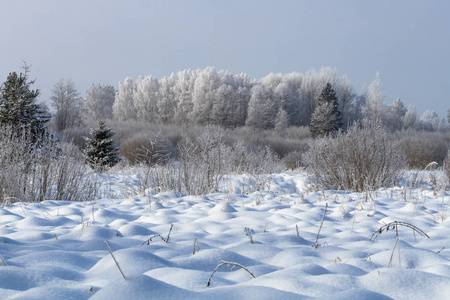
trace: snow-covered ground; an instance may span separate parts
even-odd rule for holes
[[[45,201],[41,203],[4,203],[0,209],[0,299],[160,299],[298,299],[309,298],[332,299],[450,299],[450,233],[447,209],[450,199],[450,194],[422,188],[412,189],[401,188],[383,189],[371,194],[361,194],[338,191],[311,191],[307,175],[299,173],[284,173],[274,176],[270,191],[262,191],[249,194],[216,193],[200,197],[181,195],[171,192],[117,199],[110,197],[91,202]],[[406,225],[383,232],[374,240],[369,239],[372,234],[384,225],[394,221],[406,222],[428,234],[428,239]],[[111,177],[115,183],[109,191],[118,195],[125,178],[118,174]],[[237,263],[249,270],[223,265],[210,277],[213,271],[222,261]],[[327,204],[328,206],[318,240],[317,236]],[[228,185],[239,184],[239,176],[235,176]],[[113,257],[104,244],[109,246]],[[114,259],[122,270],[125,280]],[[397,244],[396,231],[400,239]]]

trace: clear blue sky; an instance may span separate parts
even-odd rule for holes
[[[37,79],[35,86],[42,91],[41,100],[50,98],[52,85],[62,78],[71,78],[83,96],[90,83],[111,84],[115,86],[127,76],[136,78],[140,75],[153,75],[159,78],[184,69],[194,69],[212,66],[237,74],[243,72],[256,79],[273,72],[305,72],[309,69],[324,66],[337,67],[339,74],[347,74],[357,92],[370,83],[376,72],[380,72],[386,102],[391,103],[399,96],[405,104],[415,104],[419,113],[427,109],[435,110],[442,119],[450,107],[449,93],[450,83],[450,0],[432,1],[401,0],[393,1],[334,0],[322,1],[260,1],[220,1],[216,0],[196,1],[138,1],[112,0],[34,1],[0,1],[0,79],[3,83],[9,71],[19,71],[24,61],[32,65],[31,77]]]

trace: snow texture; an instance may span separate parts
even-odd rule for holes
[[[121,199],[112,196],[92,202],[45,201],[40,203],[4,203],[0,209],[0,299],[272,299],[444,299],[450,295],[450,232],[448,219],[444,218],[450,195],[421,189],[409,189],[405,200],[405,189],[397,188],[379,190],[370,195],[331,191],[311,192],[307,174],[283,173],[273,177],[272,191],[263,191],[247,195],[220,193],[197,197],[168,192]],[[399,244],[396,248],[396,229],[381,233],[374,241],[370,239],[371,234],[384,225],[393,221],[406,222],[424,231],[430,238],[422,237],[406,227],[398,227]],[[210,288],[207,284],[212,272],[222,262],[233,262],[247,268],[256,278],[240,267],[221,266],[212,276]],[[317,242],[318,248],[313,248],[327,203],[328,207]],[[118,174],[114,174],[117,183],[124,179]],[[114,259],[105,246],[105,240],[111,249]],[[114,260],[118,263],[126,278],[122,276]],[[235,176],[233,183],[239,184],[239,176]]]

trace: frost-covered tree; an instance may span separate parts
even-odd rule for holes
[[[447,112],[447,123],[450,124],[450,109],[448,109]]]
[[[87,147],[86,150],[86,161],[92,168],[102,172],[108,167],[112,167],[117,164],[120,160],[118,152],[119,148],[114,146],[114,142],[112,139],[114,132],[112,132],[110,128],[107,128],[105,122],[101,120],[97,129],[91,129],[90,132],[91,137],[85,137]]]
[[[284,134],[284,133],[288,127],[289,123],[288,116],[287,112],[281,107],[280,107],[275,119],[275,130],[280,134]]]
[[[288,115],[289,125],[298,126],[302,125],[302,121],[305,117],[305,110],[303,109],[302,94],[303,94],[301,88],[303,77],[300,73],[293,72],[285,75],[283,77],[281,85],[277,87],[276,93],[277,97],[281,96],[285,98],[283,108]]]
[[[52,90],[52,95],[50,98],[52,106],[57,110],[54,116],[54,120],[56,127],[56,129],[60,132],[68,128],[72,128],[81,124],[82,116],[82,105],[83,101],[79,94],[78,90],[76,89],[75,85],[71,79],[65,80],[62,79],[55,83]]]
[[[211,112],[211,123],[214,124],[220,125],[224,127],[230,128],[234,126],[233,120],[233,116],[234,110],[233,108],[235,99],[234,91],[232,86],[224,84],[217,89],[215,93],[213,104]]]
[[[341,114],[339,110],[338,101],[336,94],[330,83],[327,83],[323,89],[318,99],[318,103],[316,109],[311,117],[310,130],[313,137],[326,136],[334,132],[337,132],[342,126],[342,118]]]
[[[441,121],[435,111],[431,110],[427,110],[420,116],[419,121],[420,119],[420,125],[421,129],[429,131],[433,131],[438,129],[440,126]]]
[[[92,120],[109,119],[113,119],[113,106],[115,99],[116,92],[114,86],[110,85],[92,84],[86,91],[86,95],[83,106],[84,116]]]
[[[372,82],[368,87],[366,92],[365,99],[366,100],[365,105],[363,108],[363,116],[370,120],[374,123],[376,120],[381,119],[385,112],[384,95],[383,97],[382,91],[381,78],[379,72],[377,72]]]
[[[133,95],[133,99],[136,110],[137,116],[137,121],[152,122],[159,121],[158,107],[157,105],[159,97],[159,83],[157,79],[150,75],[151,76],[139,77],[136,82],[136,90]]]
[[[175,123],[184,124],[188,122],[188,117],[192,112],[193,108],[193,104],[192,100],[196,77],[198,72],[189,70],[183,70],[185,71],[178,72],[176,76],[176,80],[174,88],[174,92],[176,101],[175,113],[174,118]]]
[[[257,85],[253,87],[248,107],[248,116],[246,120],[246,126],[252,127],[254,129],[264,129],[267,127],[266,120],[264,120],[264,112],[265,92],[261,85]]]
[[[386,110],[383,116],[381,116],[381,119],[385,126],[392,131],[402,130],[403,126],[403,122],[407,109],[399,98],[395,100],[391,106],[386,106]]]
[[[12,126],[17,131],[24,129],[29,130],[31,133],[33,142],[41,141],[49,136],[47,129],[47,124],[51,118],[38,102],[36,102],[39,95],[39,90],[31,90],[31,86],[35,82],[28,79],[28,75],[29,67],[25,65],[24,69],[24,73],[17,74],[16,72],[11,72],[4,83],[2,84],[0,94],[0,123]]]
[[[209,67],[202,71],[201,71],[195,81],[195,83],[192,100],[193,105],[193,109],[190,117],[191,121],[201,125],[212,124],[212,109],[215,96],[215,92],[220,85],[219,75],[213,67]]]
[[[405,129],[412,128],[412,129],[416,128],[417,122],[417,114],[416,109],[414,105],[410,104],[408,107],[408,108],[403,119],[403,128]]]
[[[171,74],[171,76],[162,78],[159,83],[159,96],[157,102],[157,107],[160,119],[163,123],[172,122],[174,117],[176,106],[176,97],[175,93],[174,88],[176,82],[176,78],[174,74]]]
[[[113,106],[113,110],[114,118],[120,121],[132,120],[136,120],[136,110],[133,96],[136,90],[136,85],[130,77],[127,77],[123,83],[119,81],[119,90],[115,97],[115,100]]]

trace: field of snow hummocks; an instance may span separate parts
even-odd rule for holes
[[[150,196],[135,196],[124,199],[116,199],[119,191],[114,194],[115,185],[111,190],[112,196],[92,202],[45,201],[41,203],[23,203],[3,204],[0,210],[0,299],[166,299],[304,299],[308,298],[343,299],[450,299],[450,232],[447,211],[450,195],[428,189],[383,189],[371,194],[308,190],[306,174],[286,173],[274,176],[270,191],[255,192],[247,195],[226,193],[217,193],[200,197],[180,195],[172,192],[154,193]],[[376,239],[370,239],[371,235],[384,225],[394,221],[405,222],[411,225],[383,231]],[[212,272],[222,262],[233,262],[246,268],[249,272],[239,266],[223,265],[211,276]],[[119,174],[111,177],[118,187],[124,179]],[[327,204],[328,206],[318,240],[317,236]],[[227,184],[239,185],[239,175]],[[422,236],[412,228],[421,229],[429,238]],[[105,242],[114,256],[106,249]]]

